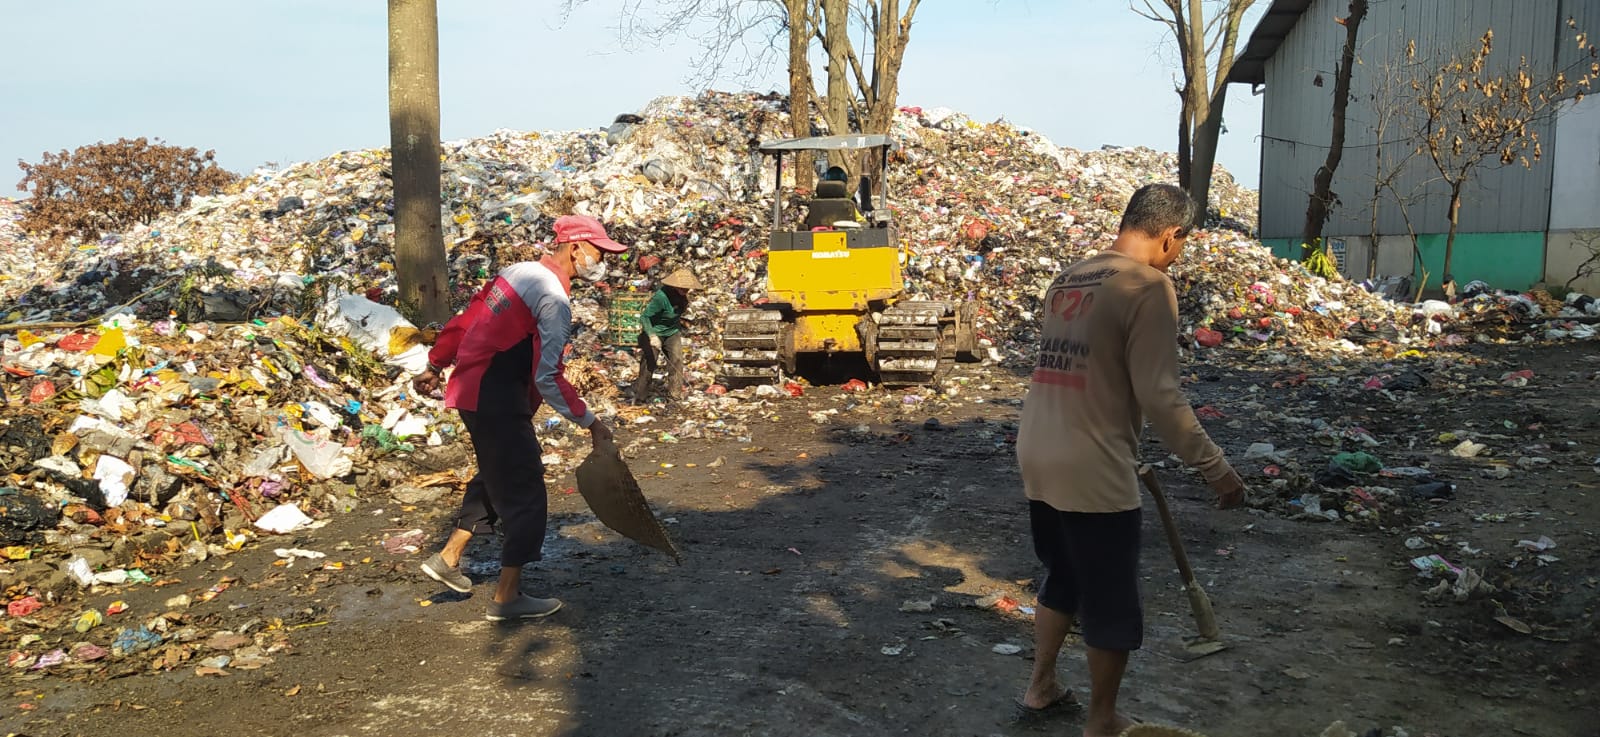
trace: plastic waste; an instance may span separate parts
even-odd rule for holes
[[[1206,328],[1197,328],[1194,332],[1195,341],[1202,347],[1213,348],[1220,346],[1223,341],[1223,333]]]
[[[100,455],[97,461],[93,478],[98,482],[105,499],[105,504],[110,507],[120,506],[129,496],[130,486],[137,474],[137,470],[122,459],[107,455]]]
[[[1350,472],[1364,474],[1374,474],[1382,471],[1384,467],[1381,461],[1376,456],[1363,452],[1356,452],[1352,453],[1341,453],[1334,455],[1330,462]]]
[[[421,373],[427,366],[427,348],[417,327],[404,318],[394,308],[374,302],[361,295],[341,294],[331,299],[323,309],[323,323],[330,332],[347,336],[363,348],[383,358],[386,363],[399,367],[412,374]]]
[[[113,655],[120,657],[136,653],[153,648],[160,644],[163,640],[162,636],[144,626],[120,630],[114,639],[111,650]]]
[[[1501,383],[1508,386],[1517,387],[1526,387],[1535,376],[1533,370],[1521,370],[1514,372],[1508,372],[1501,377]]]
[[[323,479],[340,477],[350,473],[353,468],[353,461],[344,453],[344,447],[325,438],[284,427],[280,432],[280,436],[296,459],[315,477]]]
[[[82,557],[74,557],[62,565],[63,570],[82,587],[87,587],[94,583],[94,574],[87,560]]]
[[[1460,458],[1474,458],[1487,449],[1486,445],[1469,440],[1463,440],[1450,451],[1450,455]]]
[[[286,534],[310,525],[313,521],[301,511],[296,503],[288,503],[280,505],[258,518],[254,524],[255,528],[268,532],[279,534]]]
[[[1280,464],[1286,462],[1286,454],[1278,452],[1273,444],[1257,442],[1250,445],[1242,458],[1246,461],[1260,461],[1265,460]]]
[[[103,621],[103,617],[98,610],[91,609],[83,612],[76,620],[74,626],[74,630],[79,633],[84,633],[100,625]]]
[[[6,609],[8,616],[13,617],[26,617],[31,615],[43,608],[43,604],[34,596],[28,596],[8,602]]]

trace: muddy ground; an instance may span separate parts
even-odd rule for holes
[[[624,429],[636,472],[686,556],[682,566],[620,538],[596,524],[567,478],[551,478],[553,520],[546,560],[529,574],[526,590],[562,596],[568,608],[546,622],[502,626],[483,621],[495,553],[492,539],[472,549],[480,584],[470,597],[454,595],[416,574],[416,565],[443,535],[454,496],[415,508],[375,498],[319,529],[177,571],[179,583],[92,594],[89,605],[127,600],[131,614],[159,612],[165,599],[238,577],[233,587],[185,612],[186,623],[207,628],[271,629],[290,644],[264,668],[198,676],[194,661],[161,672],[137,656],[49,673],[7,673],[0,732],[27,735],[686,735],[1036,735],[1007,721],[1032,657],[1029,616],[976,605],[980,598],[1005,593],[1030,606],[1034,561],[1011,443],[1025,385],[1012,371],[962,367],[960,396],[911,406],[883,391],[848,395],[828,386],[772,405],[749,439],[651,444],[640,428]],[[1230,649],[1192,663],[1175,656],[1176,646],[1194,627],[1153,507],[1147,507],[1144,543],[1147,644],[1134,657],[1123,696],[1129,713],[1214,735],[1317,735],[1333,721],[1418,735],[1600,735],[1596,549],[1600,547],[1600,352],[1582,347],[1475,348],[1394,363],[1271,362],[1264,353],[1235,368],[1191,363],[1190,397],[1208,410],[1206,424],[1253,485],[1253,509],[1217,512],[1196,477],[1170,463],[1162,473],[1198,575],[1216,607]],[[1239,460],[1251,442],[1291,451],[1280,478],[1319,471],[1335,451],[1364,448],[1357,439],[1327,442],[1291,417],[1320,418],[1340,429],[1360,425],[1383,444],[1367,449],[1391,466],[1427,465],[1457,486],[1449,500],[1378,499],[1374,519],[1332,522],[1295,517],[1298,491],[1274,491],[1260,461]],[[1410,559],[1433,552],[1481,572],[1496,591],[1434,601]],[[344,570],[273,566],[278,545],[325,551]],[[387,554],[377,541],[416,526],[432,534],[423,554]],[[1410,372],[1428,380],[1421,388],[1363,390],[1369,376]],[[1489,447],[1478,459],[1451,458],[1448,431],[1479,439]],[[1062,664],[1066,683],[1084,688],[1082,648],[1073,642]],[[1542,536],[1558,542],[1545,566],[1516,544]],[[1527,387],[1504,386],[1501,375],[1522,368],[1536,372]],[[1066,719],[1042,733],[1077,734],[1081,725]],[[1495,462],[1511,465],[1505,480],[1482,477]],[[1020,655],[993,652],[1000,643],[1023,646]]]

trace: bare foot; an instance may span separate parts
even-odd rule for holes
[[[1055,681],[1045,683],[1031,684],[1020,701],[1022,705],[1030,709],[1043,709],[1055,703],[1065,695],[1070,696],[1068,689],[1063,688]]]
[[[1120,713],[1116,713],[1111,721],[1102,721],[1091,718],[1086,724],[1082,733],[1083,737],[1116,737],[1138,722]]]

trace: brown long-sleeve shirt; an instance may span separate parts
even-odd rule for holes
[[[1147,416],[1162,441],[1187,463],[1198,468],[1209,482],[1223,477],[1231,470],[1221,451],[1202,428],[1179,388],[1176,339],[1178,314],[1176,296],[1170,280],[1160,271],[1110,250],[1073,265],[1052,283],[1045,296],[1041,347],[1025,402],[1017,449],[1026,495],[1060,511],[1102,513],[1130,510],[1141,506],[1136,470],[1140,431]]]

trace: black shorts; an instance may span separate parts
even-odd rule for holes
[[[548,499],[540,448],[529,415],[488,413],[459,410],[472,442],[478,465],[478,474],[469,482],[456,523],[457,528],[478,534],[491,533],[498,521],[505,534],[501,555],[501,567],[520,567],[542,559],[542,546],[547,530]]]
[[[1124,652],[1141,648],[1143,633],[1142,603],[1138,584],[1142,514],[1140,509],[1111,513],[1060,512],[1042,501],[1029,500],[1034,550],[1048,571],[1039,588],[1038,604],[1077,618],[1086,645],[1098,649]]]

